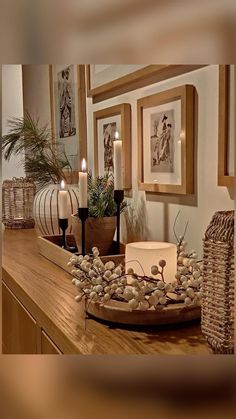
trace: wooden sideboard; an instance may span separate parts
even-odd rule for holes
[[[39,326],[37,322],[11,291],[4,282],[2,285],[2,296],[3,326],[2,334],[3,346],[3,353],[10,354],[63,354],[52,341],[43,329]]]
[[[123,355],[128,354],[193,354],[198,355],[212,353],[201,332],[200,323],[194,323],[182,326],[163,328],[154,327],[145,329],[137,330],[106,325],[93,319],[85,319],[83,305],[75,302],[76,288],[71,282],[71,276],[39,254],[37,246],[35,230],[5,230],[3,244],[2,306],[3,322],[3,352],[10,354],[115,354]]]

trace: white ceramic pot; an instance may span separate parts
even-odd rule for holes
[[[39,190],[36,194],[34,199],[33,208],[33,215],[35,222],[35,227],[39,235],[57,235],[61,233],[58,222],[58,201],[60,186],[59,184],[54,184],[52,185],[48,185]],[[78,211],[79,201],[79,189],[77,185],[67,185],[67,189],[69,194],[70,209],[70,213],[73,214]],[[71,218],[70,216],[67,232],[69,235],[72,231]]]

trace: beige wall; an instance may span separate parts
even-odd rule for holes
[[[50,108],[49,73],[49,65],[22,65],[23,81],[23,89],[24,107],[24,111],[28,111],[32,117],[39,117],[41,124],[50,124]]]
[[[173,230],[174,220],[179,209],[181,210],[179,221],[177,227],[178,234],[182,233],[185,223],[189,220],[189,226],[186,237],[190,247],[196,249],[201,255],[202,239],[205,230],[214,212],[218,210],[232,209],[234,205],[233,192],[224,187],[217,187],[218,133],[218,65],[211,66],[162,82],[92,105],[91,99],[87,98],[87,105],[88,157],[89,167],[93,169],[93,112],[116,104],[126,102],[131,104],[132,110],[132,171],[133,197],[137,202],[142,195],[145,200],[149,229],[148,239],[156,240],[174,241]],[[156,194],[147,194],[137,191],[137,99],[155,93],[186,83],[192,84],[196,87],[198,102],[198,109],[196,121],[195,159],[196,165],[195,194],[191,196],[180,197],[173,197],[169,195],[163,196]],[[46,122],[50,120],[48,65],[40,66],[23,66],[25,106],[38,113]]]
[[[22,69],[21,65],[3,65],[2,68],[2,131],[3,135],[7,134],[9,129],[8,120],[14,117],[19,118],[23,117],[23,107],[22,84]],[[14,177],[19,177],[24,176],[24,171],[22,165],[22,160],[24,157],[23,153],[22,156],[12,156],[9,162],[2,159],[2,176],[3,180]]]
[[[218,210],[232,209],[234,205],[232,194],[226,187],[217,187],[218,111],[218,65],[213,65],[196,71],[125,94],[93,105],[90,98],[87,102],[88,128],[88,151],[90,168],[93,164],[93,112],[119,103],[130,102],[132,109],[132,173],[133,195],[136,201],[142,194],[145,200],[149,225],[149,240],[156,240],[175,241],[173,233],[173,225],[177,212],[181,210],[177,231],[181,234],[187,220],[189,224],[186,237],[191,249],[195,248],[201,255],[202,247],[202,239],[205,230],[214,212]],[[195,188],[196,192],[194,196],[174,197],[169,195],[161,196],[157,194],[147,194],[137,191],[137,99],[152,94],[187,83],[196,86],[198,101],[198,111],[196,127],[195,157],[196,165]]]

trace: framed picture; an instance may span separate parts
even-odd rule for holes
[[[204,67],[204,65],[96,65],[92,64],[90,65],[86,65],[87,87],[87,95],[93,99],[93,103],[99,102],[106,99],[158,82],[173,77]]]
[[[235,72],[234,65],[219,65],[219,113],[218,128],[219,132],[218,141],[218,186],[234,186],[234,82]]]
[[[138,165],[139,189],[151,192],[178,194],[191,194],[194,192],[193,173],[193,138],[194,108],[194,87],[191,85],[184,85],[163,92],[139,99],[137,102],[138,122]]]
[[[94,164],[95,176],[101,175],[108,171],[113,172],[113,142],[115,138],[115,132],[119,131],[119,137],[122,141],[123,159],[123,181],[124,189],[129,190],[131,187],[131,108],[129,104],[124,103],[94,112]]]
[[[87,140],[86,117],[86,101],[85,78],[85,65],[49,65],[50,94],[51,118],[51,124],[56,151],[59,154],[62,150],[66,153],[72,169],[72,179],[77,182],[78,171],[80,166],[80,162],[83,157],[87,158]]]

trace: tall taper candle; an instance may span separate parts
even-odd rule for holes
[[[59,190],[58,205],[59,215],[59,219],[68,219],[70,215],[69,212],[69,202],[68,191],[65,190],[65,183],[63,179],[61,182],[61,190]]]
[[[116,138],[113,142],[114,146],[114,189],[117,190],[122,190],[123,188],[123,183],[122,164],[122,142],[123,141],[119,140],[119,134],[116,130],[115,137]]]
[[[82,172],[79,172],[79,207],[82,208],[86,208],[88,207],[87,188],[87,177],[88,175],[86,171],[86,161],[83,157],[82,164]]]

